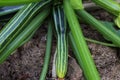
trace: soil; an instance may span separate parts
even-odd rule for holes
[[[24,45],[16,50],[13,55],[10,56],[4,63],[0,65],[0,80],[39,80],[39,77],[43,66],[44,56],[46,45],[46,35],[47,29],[46,25],[42,25],[42,26],[36,33],[32,39]],[[120,80],[120,61],[118,53],[119,53],[118,50],[120,49],[105,46],[89,42],[87,42],[88,44],[88,46],[91,52],[91,54],[94,60],[101,77],[101,80]],[[84,76],[82,71],[78,64],[77,63],[74,57],[72,50],[70,48],[69,52],[69,56],[68,71],[66,76],[66,80],[84,80]],[[85,37],[86,37],[101,41],[107,41],[105,40],[104,40],[103,36],[94,29],[93,29],[88,25],[82,23],[81,26]],[[106,12],[100,9],[93,12],[89,12],[93,15],[98,19],[103,20],[112,21],[112,16],[111,16]],[[51,74],[52,72],[52,66],[53,56],[55,52],[56,41],[54,37],[53,39],[53,45],[51,54],[51,58],[49,66],[49,69],[46,78],[46,80],[52,80]]]

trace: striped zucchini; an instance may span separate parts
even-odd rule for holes
[[[31,22],[31,23],[27,25],[25,29],[16,37],[15,37],[14,41],[13,39],[12,41],[0,54],[0,64],[4,62],[2,61],[5,61],[6,60],[8,56],[10,56],[11,53],[19,47],[22,45],[20,44],[23,44],[25,40],[25,39],[29,38],[30,35],[30,38],[32,33],[33,35],[33,32],[37,30],[42,23],[48,15],[50,11],[49,9],[45,9],[45,10],[41,12],[36,16],[35,17]]]
[[[57,50],[56,61],[56,71],[58,78],[63,79],[65,77],[67,70],[68,56],[68,50],[67,41],[66,26],[66,21],[64,13],[63,8],[62,6],[55,6],[53,9],[53,14],[55,27],[57,35],[57,45],[56,52]]]
[[[50,0],[46,1],[43,1],[39,3],[32,3],[26,6],[15,15],[5,27],[1,30],[0,37],[0,53],[4,50],[9,43],[21,32],[22,32],[22,31],[26,26],[27,25],[29,24],[34,17],[34,16],[40,12],[40,10],[42,10],[44,6],[50,2],[52,1]]]

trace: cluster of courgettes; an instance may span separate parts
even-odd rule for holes
[[[44,61],[44,65],[40,78],[40,80],[45,80],[45,78],[48,68],[48,66],[50,58],[51,47],[52,39],[52,29],[55,30],[56,35],[55,35],[57,40],[55,66],[56,64],[56,72],[58,79],[63,80],[65,77],[67,72],[68,58],[68,42],[71,47],[76,58],[79,64],[82,69],[86,79],[89,80],[100,80],[100,77],[97,69],[92,58],[86,42],[85,40],[86,38],[84,37],[80,26],[78,17],[80,18],[86,23],[90,25],[97,30],[105,37],[115,45],[112,46],[119,47],[120,47],[120,36],[117,31],[112,30],[100,21],[99,21],[87,12],[85,10],[83,5],[82,4],[82,0],[23,0],[19,1],[15,0],[6,0],[4,1],[0,1],[0,6],[24,4],[24,5],[18,7],[11,10],[2,11],[0,12],[0,16],[2,16],[18,11],[10,20],[0,31],[0,64],[2,64],[16,49],[24,44],[31,39],[34,34],[36,31],[41,25],[46,18],[47,18],[48,22],[48,30],[47,37],[46,52]],[[116,2],[112,0],[91,0],[112,14],[116,16],[119,16],[120,8],[119,4]],[[5,7],[1,7],[1,9],[4,8]],[[110,4],[112,5],[107,5]]]

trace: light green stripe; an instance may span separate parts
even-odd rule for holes
[[[8,25],[6,26],[6,28],[3,28],[2,32],[0,33],[0,43],[3,43],[7,37],[10,36],[11,33],[15,30],[15,28],[18,28],[12,25],[15,25],[19,21],[19,19],[23,19],[21,20],[22,21],[26,15],[23,16],[23,14],[25,14],[25,13],[28,14],[26,13],[30,6],[33,4],[28,5],[27,8],[25,10],[21,10],[24,11],[20,14],[21,15],[14,18],[10,23],[8,23]],[[9,35],[8,35],[8,33],[7,33],[10,29],[13,29],[11,33],[9,33]],[[9,26],[8,28],[7,26]],[[21,12],[21,11],[20,12]],[[28,12],[29,13],[29,12]],[[19,13],[18,13],[19,14]],[[21,17],[22,17],[22,18]],[[18,24],[19,25],[19,24]],[[16,25],[17,26],[17,25]]]
[[[57,76],[60,78],[64,78],[66,74],[67,68],[67,56],[66,58],[67,54],[67,50],[66,47],[67,49],[66,42],[66,28],[65,19],[62,18],[64,18],[64,14],[61,7],[59,6],[55,6],[57,7],[53,9],[54,14],[54,18],[55,26],[57,34],[57,55],[56,64],[56,68]]]

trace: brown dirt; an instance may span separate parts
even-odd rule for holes
[[[33,38],[27,43],[23,46],[16,50],[16,52],[12,55],[1,65],[0,66],[0,80],[39,80],[39,76],[43,65],[43,62],[45,50],[45,45],[46,39],[45,41],[46,28],[43,27],[38,30]],[[91,52],[98,70],[99,70],[100,74],[102,80],[120,80],[120,61],[117,55],[118,52],[116,48],[113,48],[96,44],[88,42],[88,45]],[[74,58],[74,55],[72,55],[72,51],[70,49],[69,54],[70,54],[68,66],[68,72],[66,78],[66,80],[84,80],[82,71]],[[99,34],[96,30],[90,28],[90,26],[83,24],[81,25],[85,36],[91,38],[102,41],[105,41],[102,36],[103,35]],[[112,21],[111,16],[107,15],[109,14],[101,10],[98,10],[91,13],[98,19]],[[51,71],[52,65],[53,55],[55,51],[55,46],[56,42],[54,38],[53,40],[53,46],[51,55],[51,59],[49,67],[49,71],[48,71],[46,79],[48,80],[52,80],[51,75]],[[43,26],[45,26],[44,24]]]

